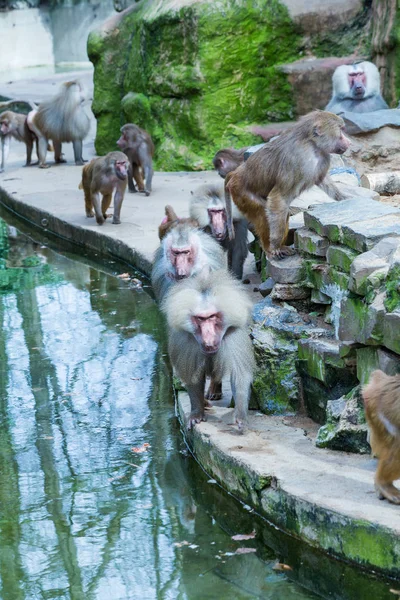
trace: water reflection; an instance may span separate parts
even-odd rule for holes
[[[292,580],[299,578],[306,587],[318,591],[325,580],[323,597],[366,600],[364,584],[377,600],[388,597],[388,586],[323,557],[328,574],[322,572],[316,555],[249,514],[240,505],[211,483],[184,450],[174,416],[169,369],[165,361],[164,327],[155,304],[145,292],[129,289],[129,284],[95,268],[73,261],[29,240],[0,220],[0,575],[2,600],[66,599],[70,600],[237,599],[261,598],[279,600],[317,598]],[[294,566],[288,575],[271,570],[277,556]],[[256,529],[256,539],[238,543],[230,539],[234,533],[247,533]],[[255,548],[257,553],[236,555],[239,546]],[[336,581],[346,573],[346,578],[339,590]]]

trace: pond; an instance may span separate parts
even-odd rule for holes
[[[230,599],[310,600],[316,598],[375,600],[393,598],[389,584],[316,552],[276,530],[213,483],[188,453],[175,415],[170,368],[167,360],[164,323],[151,295],[117,276],[125,267],[99,257],[72,256],[67,247],[61,252],[34,241],[0,218],[0,600],[66,599],[71,600]],[[236,534],[252,534],[249,540],[231,539]],[[285,565],[281,571],[274,570],[277,561]]]

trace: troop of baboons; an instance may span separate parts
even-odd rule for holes
[[[246,148],[222,148],[214,155],[213,165],[224,181],[220,185],[206,185],[194,191],[188,201],[189,217],[179,218],[172,206],[165,206],[165,216],[159,227],[160,244],[154,258],[152,273],[152,286],[168,323],[170,359],[176,372],[187,388],[191,405],[188,428],[204,420],[211,401],[222,399],[222,378],[229,377],[234,402],[233,421],[242,433],[246,428],[249,397],[254,368],[253,347],[247,331],[251,316],[251,301],[241,281],[247,253],[248,227],[259,238],[262,248],[269,257],[281,259],[294,253],[293,248],[286,245],[290,204],[300,193],[316,184],[336,200],[343,200],[343,195],[329,178],[329,154],[344,154],[350,143],[344,132],[343,112],[367,112],[389,108],[380,93],[379,71],[371,62],[364,62],[339,66],[334,73],[332,98],[324,111],[316,110],[300,118],[298,122],[245,159]],[[26,167],[31,164],[33,147],[36,147],[39,168],[47,168],[46,155],[53,145],[55,163],[63,163],[62,143],[73,142],[75,165],[83,165],[80,189],[83,189],[86,217],[95,217],[99,225],[105,224],[114,193],[112,223],[119,224],[122,205],[127,185],[130,192],[141,192],[148,196],[152,190],[154,144],[148,132],[133,123],[122,125],[117,143],[120,151],[113,151],[86,164],[82,154],[83,141],[90,131],[90,121],[84,109],[84,92],[79,80],[64,83],[57,95],[32,109],[28,115],[6,110],[0,114],[0,130],[2,153],[0,172],[5,171],[11,137],[26,144]],[[378,496],[400,505],[400,491],[392,484],[400,475],[400,376],[390,376],[375,370],[363,392],[366,416],[370,428],[372,449],[379,459],[375,485]]]

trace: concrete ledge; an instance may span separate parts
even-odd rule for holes
[[[396,577],[400,577],[400,512],[398,507],[378,500],[374,491],[373,480],[376,462],[369,457],[316,448],[305,430],[290,418],[252,415],[250,419],[250,432],[241,436],[231,424],[232,409],[214,407],[208,413],[208,420],[188,432],[184,424],[191,408],[187,393],[180,392],[178,398],[178,410],[187,441],[203,468],[217,480],[224,488],[249,505],[279,528],[319,549],[346,561]]]

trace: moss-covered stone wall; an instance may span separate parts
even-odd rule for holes
[[[179,0],[143,0],[119,14],[119,18],[90,35],[88,45],[89,56],[95,66],[95,94],[93,107],[98,123],[96,150],[101,154],[114,149],[121,124],[133,121],[150,132],[156,144],[156,167],[163,170],[198,169],[210,168],[212,156],[222,146],[243,146],[260,140],[248,131],[249,125],[293,119],[294,94],[287,76],[281,68],[315,50],[315,55],[323,56],[335,49],[343,53],[366,52],[368,44],[364,29],[368,18],[368,2],[363,4],[351,23],[323,30],[310,36],[302,28],[298,20],[292,19],[285,4],[276,0]]]

